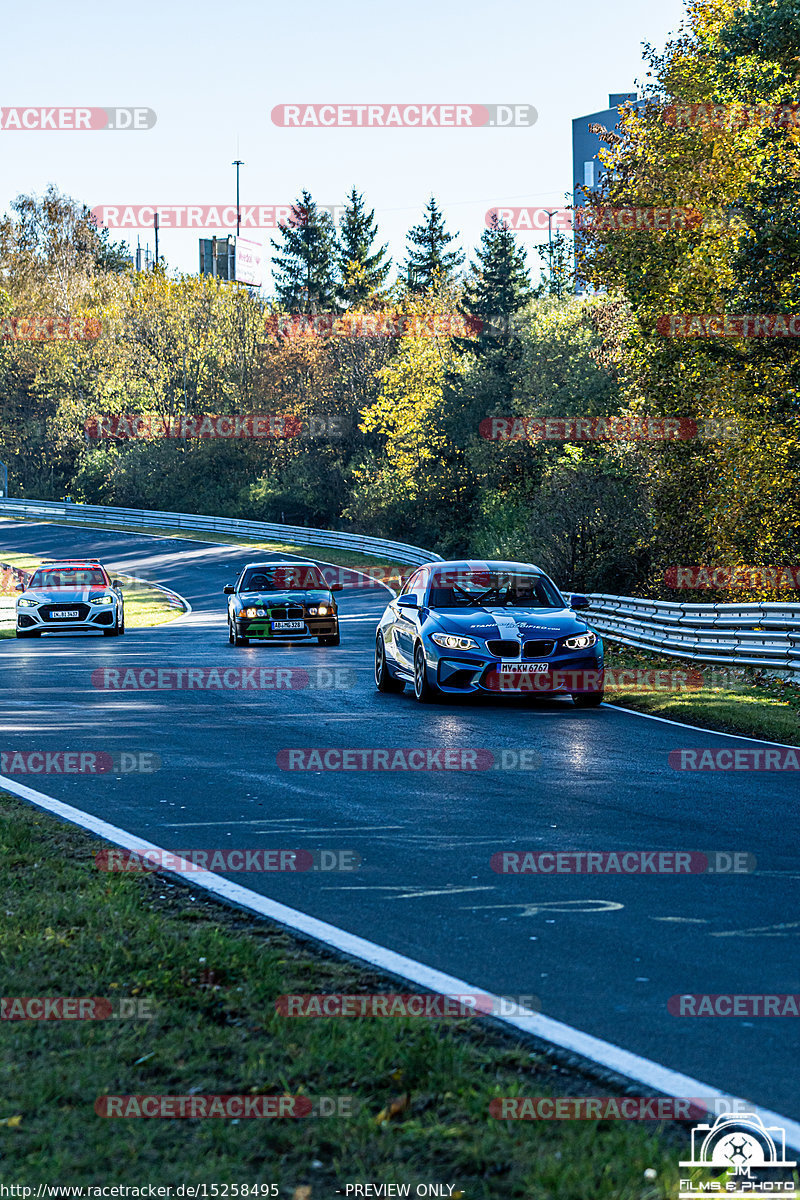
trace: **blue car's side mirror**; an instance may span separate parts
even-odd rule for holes
[[[399,597],[396,602],[398,607],[409,608],[415,609],[419,607],[417,600],[411,595],[405,595]]]
[[[235,585],[229,584],[224,586],[223,593],[228,595],[235,594]]]
[[[580,594],[573,594],[570,598],[570,607],[575,610],[587,608],[591,606],[591,601],[586,595]]]

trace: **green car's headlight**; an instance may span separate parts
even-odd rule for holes
[[[479,647],[479,643],[472,638],[445,634],[435,633],[431,635],[431,640],[440,647],[452,650],[465,650]]]
[[[565,639],[563,644],[565,648],[570,650],[588,648],[594,646],[597,641],[597,635],[593,632],[588,632],[583,634],[573,636]]]
[[[17,605],[20,607],[37,607],[37,602],[33,600],[26,598],[21,598],[17,600]]]
[[[108,606],[114,604],[114,597],[107,595],[91,599],[90,602],[93,605],[97,605]]]
[[[245,608],[243,615],[248,618],[256,618],[258,611],[255,607]]]

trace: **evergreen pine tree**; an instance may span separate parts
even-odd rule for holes
[[[308,191],[304,190],[294,207],[290,222],[279,226],[281,241],[270,240],[276,252],[273,258],[273,274],[278,299],[282,308],[289,312],[329,312],[335,307],[337,252],[335,233],[332,217],[328,212],[319,210]]]
[[[438,283],[450,282],[457,270],[464,262],[464,254],[457,250],[447,250],[447,246],[455,239],[455,235],[447,233],[441,213],[433,196],[426,207],[423,221],[411,229],[407,236],[409,250],[403,269],[408,278],[409,290],[422,293]]]
[[[499,388],[505,399],[511,398],[513,372],[521,357],[521,341],[512,326],[514,316],[524,307],[531,297],[530,279],[524,253],[517,244],[513,234],[494,214],[491,223],[484,231],[467,279],[462,307],[467,316],[475,319],[475,336],[467,344],[496,376]]]
[[[391,260],[386,257],[387,246],[383,245],[375,252],[371,253],[377,234],[377,228],[374,218],[374,210],[366,213],[362,196],[354,186],[347,199],[339,235],[338,263],[339,273],[338,296],[343,305],[349,306],[363,302],[384,286],[390,270]]]

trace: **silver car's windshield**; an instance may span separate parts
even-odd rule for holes
[[[82,568],[55,567],[51,568],[40,568],[35,571],[28,587],[35,589],[66,589],[73,590],[91,587],[102,587],[106,585],[106,581],[103,571],[98,568]]]
[[[478,608],[483,607],[564,608],[564,601],[549,580],[539,573],[518,571],[513,572],[446,569],[433,575],[428,604],[432,608]]]

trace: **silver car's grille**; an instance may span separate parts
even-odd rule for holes
[[[70,618],[73,620],[85,620],[88,616],[90,609],[88,604],[78,602],[74,603],[63,603],[47,605],[39,610],[41,617],[45,620],[54,620],[55,624],[61,619],[54,617],[54,613],[69,611],[78,613],[78,618]]]

